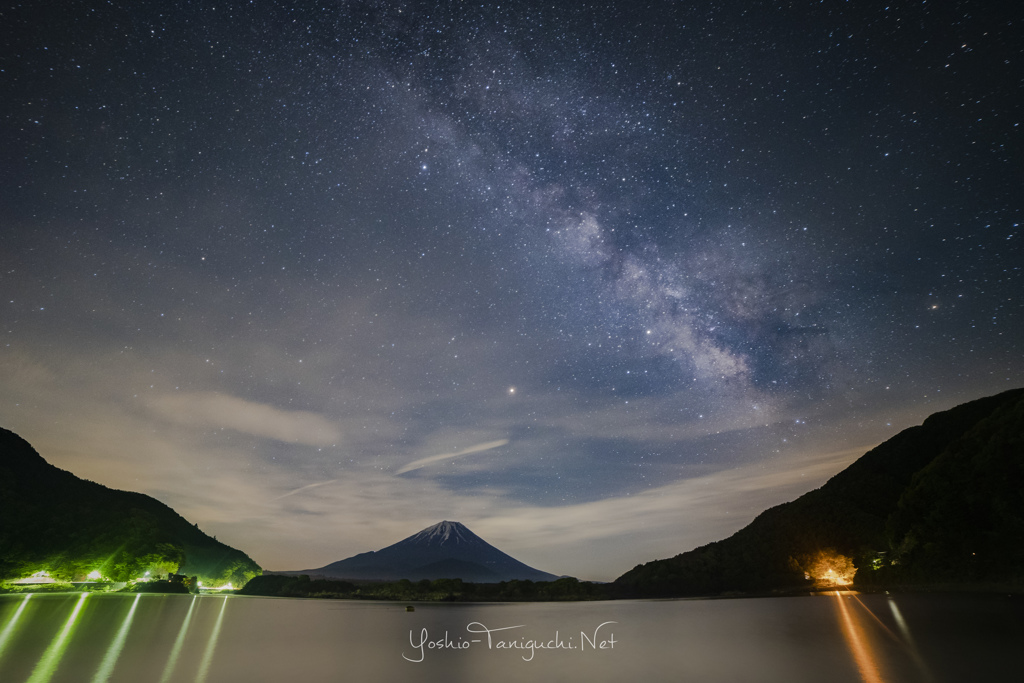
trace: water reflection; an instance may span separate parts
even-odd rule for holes
[[[0,662],[2,662],[4,652],[10,642],[14,630],[32,595],[30,592],[24,596],[14,614],[5,626],[2,632],[0,632]]]
[[[90,593],[82,593],[66,622],[64,626],[51,643],[36,666],[27,683],[48,683],[53,676],[66,650],[69,639],[73,631],[82,608]]]
[[[177,664],[178,658],[182,649],[197,602],[198,596],[193,596],[184,620],[179,630],[159,683],[168,683],[171,679]]]
[[[836,600],[842,633],[862,679],[866,683],[884,683],[876,656],[863,624],[851,607],[847,605],[850,593],[837,591],[832,593]]]
[[[111,643],[103,660],[91,683],[107,683],[109,680],[115,666],[120,655],[129,631],[130,626],[142,594],[137,594],[122,625]]]
[[[421,604],[413,613],[394,603],[203,596],[71,595],[0,596],[0,679],[5,683],[137,683],[142,680],[163,683],[278,683],[284,679],[309,683],[336,683],[341,680],[380,683],[411,679],[426,683],[516,683],[539,680],[617,683],[622,680],[775,683],[914,683],[931,681],[925,661],[938,681],[999,680],[1016,665],[1015,649],[1024,637],[1024,607],[1008,602],[911,596],[860,595],[842,590],[814,598],[639,601],[552,604]],[[410,655],[410,634],[416,638],[425,629],[433,641],[472,642],[468,648],[437,647]],[[497,640],[544,643],[532,650],[498,646]],[[607,649],[591,646],[596,628],[610,641]],[[484,625],[495,634],[492,644],[475,624]]]
[[[222,605],[213,629],[210,636],[205,650],[195,679],[196,683],[205,683],[213,657],[221,629],[227,604],[228,598],[225,596],[222,600]]]
[[[929,683],[934,680],[927,665],[919,651],[907,623],[897,605],[895,600],[891,595],[887,595],[887,600],[890,610],[901,633],[909,655],[914,663],[923,680]]]
[[[928,667],[918,649],[908,625],[891,594],[885,598],[899,633],[895,633],[880,617],[862,601],[856,592],[837,590],[831,594],[836,598],[837,611],[843,636],[863,681],[869,683],[898,680],[892,673],[883,674],[882,662],[907,661],[913,665],[905,672],[903,677],[930,683],[933,679]],[[899,657],[883,655],[879,645],[873,643],[872,633],[884,635],[897,646]],[[871,629],[872,624],[878,628]]]

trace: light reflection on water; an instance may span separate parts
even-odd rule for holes
[[[134,616],[136,609],[142,594],[138,594],[133,601],[126,617],[110,645],[100,666],[92,680],[92,683],[106,683],[110,679],[113,669],[116,664],[122,650]]]
[[[189,625],[199,596],[193,596],[189,604],[188,610],[179,630],[161,677],[160,683],[168,683],[174,673],[180,652],[184,643],[185,638],[188,633]]]
[[[842,633],[862,679],[866,683],[884,683],[885,680],[881,674],[875,651],[864,625],[851,607],[847,605],[850,595],[836,591],[832,593],[836,600]]]
[[[195,678],[195,683],[206,683],[213,657],[219,637],[227,604],[227,597],[223,597],[218,616],[207,642],[199,668]]]
[[[0,631],[0,662],[10,641],[11,636],[32,594],[24,594],[20,601],[12,616],[10,616],[2,631]]]
[[[858,593],[850,590],[838,590],[831,593],[835,599],[841,630],[864,683],[883,683],[890,680],[918,680],[924,683],[930,683],[934,680],[925,661],[918,650],[908,626],[891,595],[887,595],[886,599],[898,630],[898,635],[861,599]],[[905,656],[888,658],[901,663],[909,661],[914,667],[903,674],[887,673],[883,662],[887,659],[880,651],[878,640],[884,636],[896,644]]]
[[[302,683],[357,681],[586,681],[716,681],[874,683],[991,680],[1009,676],[1024,629],[1020,600],[962,597],[858,595],[848,593],[800,598],[513,604],[418,604],[412,613],[397,603],[202,596],[48,594],[0,596],[0,681],[15,683],[113,682]]]
[[[78,621],[78,617],[89,595],[88,593],[81,593],[63,627],[53,639],[36,665],[27,683],[49,683],[61,661],[68,645],[68,641]]]

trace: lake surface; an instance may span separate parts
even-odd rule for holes
[[[404,680],[448,682],[577,681],[768,682],[793,683],[1006,681],[1019,675],[1024,631],[1024,598],[939,595],[830,595],[761,599],[633,601],[517,604],[416,604],[413,613],[396,603],[218,596],[78,594],[0,595],[0,681],[37,683],[146,682],[155,683],[289,683],[388,682]]]

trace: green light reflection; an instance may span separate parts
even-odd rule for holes
[[[95,675],[92,679],[93,683],[103,683],[109,680],[125,642],[136,608],[141,597],[141,594],[137,594],[125,619],[115,638],[111,643],[101,664]]]
[[[90,593],[82,593],[71,614],[62,629],[50,644],[35,668],[27,683],[47,683],[55,672],[67,648],[67,644],[83,605]]]
[[[0,660],[2,660],[4,651],[8,645],[16,624],[25,608],[32,594],[28,592],[17,609],[0,634]]]
[[[221,610],[216,621],[212,631],[198,671],[196,676],[195,683],[204,683],[206,679],[213,658],[213,654],[216,646],[223,619],[228,598],[224,596]]]
[[[182,648],[195,607],[198,596],[193,596],[190,606],[180,629],[165,667],[160,683],[167,683],[170,679],[176,666],[178,657]]]

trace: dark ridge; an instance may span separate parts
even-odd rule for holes
[[[805,573],[823,550],[851,558],[857,568],[856,583],[863,586],[893,583],[954,581],[1002,583],[1024,582],[1024,466],[1024,389],[1016,389],[961,405],[927,418],[922,425],[905,430],[873,449],[814,491],[766,511],[731,537],[670,558],[639,565],[614,582],[628,596],[689,596],[791,589],[809,585]]]
[[[55,577],[72,581],[97,568],[106,576],[121,581],[141,574],[149,565],[164,567],[165,571],[198,576],[205,581],[230,581],[239,586],[262,569],[245,554],[210,537],[160,501],[140,493],[115,490],[77,477],[46,462],[27,441],[9,430],[0,428],[0,578],[18,578],[45,569]]]
[[[383,581],[454,578],[477,582],[496,582],[514,580],[549,581],[557,579],[554,575],[529,567],[489,544],[459,522],[443,521],[381,550],[363,553],[332,563],[321,568],[289,572],[274,572],[289,575],[308,575],[328,578]]]

